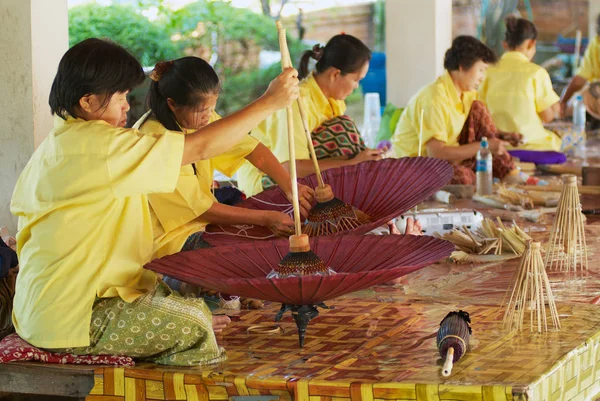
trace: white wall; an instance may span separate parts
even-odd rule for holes
[[[68,23],[67,0],[0,0],[0,52],[2,59],[0,70],[0,225],[7,225],[12,235],[16,229],[16,220],[10,213],[9,207],[13,189],[19,175],[34,150],[34,146],[38,145],[52,128],[52,117],[49,112],[48,97],[52,81],[60,59],[68,47]]]
[[[445,51],[451,46],[452,36],[452,0],[386,0],[386,51],[387,93],[388,101],[400,107],[404,106],[410,98],[423,86],[433,81],[443,73],[443,62]]]

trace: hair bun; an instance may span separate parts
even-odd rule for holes
[[[519,23],[520,18],[514,15],[511,15],[507,17],[505,21],[506,27],[508,30],[512,31],[516,30],[517,27]]]
[[[318,61],[322,58],[324,51],[324,47],[320,46],[320,44],[316,44],[312,49],[312,55],[311,53],[312,58],[313,58]]]
[[[164,75],[167,72],[171,69],[174,63],[172,60],[170,61],[164,61],[158,62],[155,66],[153,70],[149,75],[149,78],[156,82],[160,81],[160,80]]]

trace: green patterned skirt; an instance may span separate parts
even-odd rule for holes
[[[212,315],[202,298],[184,298],[175,294],[164,282],[160,281],[151,292],[140,297],[130,304],[118,297],[98,299],[94,302],[90,331],[90,346],[71,348],[49,351],[94,355],[105,354],[130,356],[137,359],[166,365],[185,366],[202,366],[224,361],[226,357],[224,349],[218,346],[212,327]]]

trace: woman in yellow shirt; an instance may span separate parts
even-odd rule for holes
[[[303,54],[299,69],[301,80],[301,98],[306,110],[309,129],[312,133],[312,140],[321,170],[356,164],[364,161],[381,159],[383,150],[367,149],[352,119],[344,115],[346,108],[344,100],[358,87],[359,82],[367,73],[372,52],[358,39],[350,35],[342,34],[333,37],[324,48],[318,45]],[[275,113],[260,124],[251,134],[269,148],[287,170],[289,162],[286,116],[284,111]],[[314,173],[309,153],[307,139],[300,117],[297,105],[294,103],[294,140],[298,176],[303,177]],[[239,188],[249,196],[254,195],[273,185],[272,178],[264,174],[249,163],[245,163],[238,172]],[[309,74],[308,65],[310,58],[317,60],[315,71]]]
[[[151,208],[155,247],[154,257],[158,258],[178,252],[210,246],[201,238],[207,224],[249,224],[269,227],[276,235],[289,235],[293,227],[293,220],[286,214],[274,211],[249,210],[219,203],[212,192],[214,170],[218,170],[231,177],[246,160],[275,179],[291,200],[292,189],[290,176],[267,147],[251,136],[247,135],[228,151],[209,160],[204,160],[181,167],[179,178],[174,192],[149,194],[148,198]],[[214,111],[219,96],[220,82],[215,70],[203,59],[196,57],[186,57],[175,60],[158,63],[150,76],[152,80],[147,98],[150,111],[135,125],[144,133],[171,131],[182,134],[193,132],[221,118]],[[313,190],[300,184],[299,192],[303,215],[307,215],[313,201]]]
[[[498,63],[488,69],[486,78],[479,92],[480,99],[487,107],[497,128],[503,131],[522,133],[525,143],[518,148],[534,150],[551,150],[558,151],[561,147],[561,140],[558,135],[544,128],[543,124],[552,121],[559,112],[559,96],[554,92],[548,72],[543,68],[531,62],[536,52],[537,31],[533,23],[525,19],[512,17],[506,19],[505,47],[508,51],[503,55]]]
[[[587,47],[581,64],[578,70],[563,93],[560,102],[560,109],[561,115],[565,116],[567,109],[567,105],[574,94],[580,91],[589,82],[599,81],[600,77],[600,14],[597,15],[596,22],[596,34]]]
[[[422,144],[421,154],[446,160],[453,163],[455,172],[453,182],[459,184],[475,184],[475,157],[480,145],[480,139],[484,136],[489,138],[489,146],[494,156],[493,162],[494,176],[502,178],[515,168],[511,158],[506,151],[504,138],[517,144],[519,140],[518,135],[501,133],[496,129],[485,106],[477,100],[477,88],[482,83],[489,65],[496,62],[497,58],[493,51],[474,37],[460,36],[454,39],[452,46],[445,54],[444,65],[446,72],[434,82],[426,86],[411,98],[399,121],[392,139],[393,148],[397,157],[415,156],[419,154],[419,143]],[[423,123],[422,128],[420,117],[423,113]],[[422,139],[418,134],[422,129]]]
[[[127,92],[145,79],[140,63],[123,48],[111,42],[98,39],[87,39],[68,50],[60,62],[50,95],[50,105],[55,118],[54,128],[33,154],[17,182],[11,204],[11,212],[19,217],[17,240],[20,267],[14,300],[13,320],[17,333],[28,342],[38,347],[80,354],[120,354],[169,365],[201,365],[225,360],[224,350],[217,345],[214,331],[223,330],[228,318],[213,317],[201,299],[189,300],[176,295],[152,272],[142,267],[151,260],[153,245],[152,227],[147,194],[174,191],[181,166],[211,158],[226,151],[272,112],[291,103],[298,95],[296,72],[290,68],[274,80],[263,96],[239,112],[186,136],[170,132],[143,134],[138,130],[125,128],[129,106],[126,98]]]

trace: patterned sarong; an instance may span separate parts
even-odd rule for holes
[[[478,141],[484,137],[491,138],[502,138],[500,139],[511,141],[516,134],[499,132],[492,120],[488,110],[484,104],[478,101],[474,101],[471,108],[469,115],[458,138],[458,144],[463,145]],[[476,179],[475,171],[476,165],[476,157],[465,160],[459,164],[454,166],[454,175],[450,184],[471,185],[475,185]],[[507,153],[501,156],[493,155],[493,177],[502,179],[516,167],[511,156]]]
[[[359,132],[354,121],[348,116],[342,115],[331,119],[323,123],[312,132],[312,141],[315,151],[318,160],[335,157],[345,157],[352,158],[367,148],[362,137]],[[276,185],[270,177],[265,175],[262,179],[263,189],[267,189]]]
[[[175,294],[165,283],[159,281],[154,289],[149,293],[140,297],[130,304],[118,297],[99,299],[94,303],[90,330],[90,345],[86,347],[59,349],[53,349],[49,351],[81,354],[100,355],[104,354],[129,356],[138,359],[166,365],[185,366],[203,366],[224,361],[226,357],[224,349],[218,346],[212,327],[212,314],[201,298],[184,298]]]

